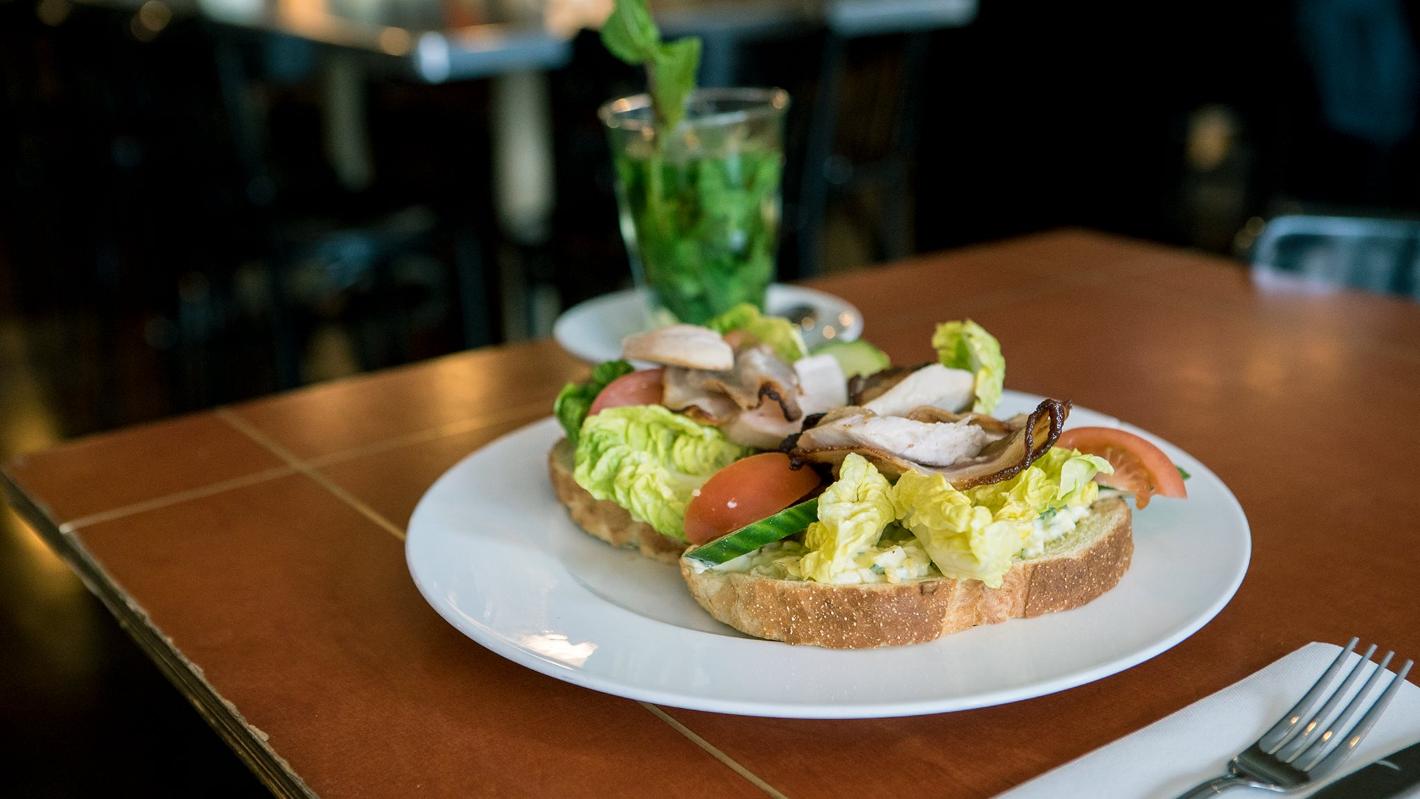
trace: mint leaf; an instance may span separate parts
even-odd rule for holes
[[[673,42],[660,44],[649,67],[652,100],[657,114],[667,132],[674,130],[684,116],[686,100],[694,89],[701,55],[701,39],[694,37],[687,37]]]
[[[660,45],[660,33],[651,16],[645,0],[616,0],[612,12],[601,28],[601,39],[605,47],[617,58],[631,65],[643,65],[653,60]]]
[[[1191,479],[1190,473],[1180,466],[1176,466],[1177,470],[1181,476],[1185,481]]]
[[[605,47],[617,58],[631,65],[645,65],[647,72],[654,113],[662,129],[667,132],[673,130],[683,118],[686,99],[694,91],[701,52],[701,40],[697,37],[689,37],[668,43],[662,42],[660,32],[649,11],[646,0],[615,0],[612,12],[602,26],[601,39]]]

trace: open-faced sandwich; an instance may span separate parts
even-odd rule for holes
[[[1118,476],[1142,508],[1151,493],[1182,497],[1182,478],[1157,448],[1122,431],[1093,428],[1070,432],[1078,444],[1061,445],[1070,403],[1048,398],[1030,412],[1003,419],[990,416],[1001,396],[1005,364],[997,341],[972,321],[943,323],[933,338],[937,361],[914,368],[889,367],[883,354],[861,341],[816,356],[778,343],[770,317],[747,313],[708,328],[680,326],[626,341],[626,357],[663,364],[663,369],[632,372],[629,365],[602,365],[587,384],[569,386],[559,399],[558,414],[569,433],[550,458],[555,487],[577,522],[593,535],[678,564],[693,597],[715,618],[755,637],[837,648],[863,648],[924,642],[968,627],[1079,607],[1113,587],[1128,569],[1133,549],[1130,511],[1117,490],[1101,491],[1099,482]]]
[[[867,345],[832,346],[829,353],[809,354],[798,328],[787,319],[764,315],[751,305],[741,305],[712,320],[707,326],[676,325],[627,338],[623,346],[624,358],[656,366],[636,371],[627,361],[612,361],[596,366],[587,382],[567,384],[553,408],[567,435],[550,453],[549,464],[554,491],[583,530],[614,545],[631,547],[648,556],[674,563],[689,544],[704,542],[697,518],[687,519],[687,507],[703,483],[723,467],[759,452],[776,449],[786,437],[799,431],[805,418],[846,404],[848,377],[840,361],[864,360],[861,371],[873,371],[887,364],[887,357]],[[797,499],[820,483],[812,470],[793,476],[814,481],[789,499]],[[766,508],[765,516],[783,508]]]

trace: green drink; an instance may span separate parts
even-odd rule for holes
[[[621,228],[637,283],[646,290],[653,315],[698,324],[744,301],[763,308],[765,292],[774,275],[780,208],[783,116],[788,104],[787,94],[779,90],[743,89],[712,89],[693,92],[687,102],[685,118],[668,134],[656,126],[648,96],[618,99],[602,107],[600,114],[608,130],[616,172]]]

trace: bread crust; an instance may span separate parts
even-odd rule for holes
[[[659,533],[651,526],[633,519],[625,509],[610,501],[597,500],[573,479],[574,451],[570,442],[563,437],[548,454],[549,472],[556,495],[565,506],[574,522],[587,533],[616,547],[636,549],[644,556],[667,563],[675,563],[687,547],[686,543],[672,539]]]
[[[870,648],[921,643],[975,626],[1066,610],[1086,604],[1115,586],[1129,567],[1133,551],[1131,514],[1123,500],[1116,497],[1097,501],[1080,525],[1091,525],[1072,548],[1012,565],[999,588],[991,589],[978,580],[939,579],[901,584],[828,585],[806,581],[780,580],[757,575],[706,570],[697,574],[686,558],[680,560],[681,573],[696,601],[716,619],[752,636],[791,643],[836,648]]]

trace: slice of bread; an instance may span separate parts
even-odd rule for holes
[[[688,559],[681,558],[681,572],[697,602],[716,619],[752,636],[791,643],[836,648],[869,648],[920,643],[975,626],[1060,611],[1084,605],[1115,586],[1129,567],[1133,550],[1130,509],[1118,497],[1098,500],[1072,532],[1049,544],[1041,557],[1015,562],[998,589],[987,588],[981,581],[940,578],[910,583],[842,585],[776,579],[752,574],[707,570],[697,573]]]
[[[549,470],[555,493],[561,502],[566,506],[571,517],[584,531],[614,546],[635,549],[645,556],[668,563],[675,563],[688,545],[684,542],[662,535],[649,525],[633,519],[627,511],[613,502],[596,499],[573,479],[574,461],[574,450],[568,439],[562,438],[549,453]]]

